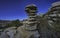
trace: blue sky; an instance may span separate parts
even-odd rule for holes
[[[25,11],[25,6],[29,4],[35,4],[37,6],[38,10],[38,14],[41,13],[46,13],[51,6],[52,3],[59,1],[60,0],[0,0],[0,19],[3,20],[11,20],[20,19],[20,20],[28,18],[27,15],[27,13]]]

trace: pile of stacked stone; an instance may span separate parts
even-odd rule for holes
[[[60,1],[59,2],[56,2],[52,4],[51,8],[48,10],[48,12],[45,14],[45,16],[43,16],[47,18],[47,21],[46,22],[47,24],[45,24],[45,27],[42,28],[43,30],[45,30],[45,32],[44,31],[42,31],[43,33],[41,33],[41,35],[42,37],[41,38],[60,38],[59,34],[60,35]],[[40,23],[42,27],[42,23]],[[46,30],[44,28],[46,27]],[[41,32],[41,29],[40,32]],[[46,25],[48,25],[46,26]],[[43,23],[44,23],[44,22]],[[41,28],[41,27],[40,28]],[[48,30],[47,30],[48,29]]]
[[[53,3],[51,8],[49,9],[48,14],[48,22],[49,26],[53,29],[51,30],[54,30],[56,38],[60,38],[59,34],[60,36],[60,1]]]
[[[37,18],[36,20],[37,16],[36,14],[37,12],[37,7],[33,4],[26,6],[25,12],[26,11],[29,17],[27,21],[28,21],[27,25],[26,25],[28,30],[32,30],[36,29],[37,24],[36,26],[37,22]]]
[[[53,3],[51,7],[48,11],[44,16],[44,17],[40,19],[40,26],[38,26],[40,35],[40,38],[60,38],[60,1],[58,2]]]
[[[37,7],[33,4],[26,6],[25,10],[27,13],[29,17],[26,22],[26,25],[24,22],[23,26],[19,27],[18,30],[20,31],[22,38],[38,38],[39,36],[38,32],[36,26],[37,28],[37,22],[36,17]]]
[[[60,21],[59,17],[60,19],[60,2],[56,2],[52,4],[52,6],[48,12],[48,18],[49,24],[51,27],[55,27],[50,25],[53,24],[55,23],[55,24]],[[57,24],[57,26],[58,26],[58,25]]]

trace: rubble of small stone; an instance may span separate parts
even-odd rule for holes
[[[25,10],[27,13],[29,17],[28,19],[21,21],[17,20],[11,21],[4,21],[0,20],[0,38],[60,38],[60,2],[57,2],[53,3],[51,7],[48,11],[47,13],[38,15],[36,13],[37,11],[37,7],[33,4],[27,5],[25,9]],[[33,9],[32,10],[32,8],[33,8]],[[2,25],[3,25],[3,26],[2,27]]]

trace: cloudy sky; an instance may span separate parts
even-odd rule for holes
[[[28,18],[26,13],[25,10],[25,6],[29,4],[35,4],[38,8],[38,14],[41,13],[46,13],[51,6],[52,3],[55,2],[60,1],[58,0],[0,0],[0,20],[11,20],[20,19],[20,20]]]

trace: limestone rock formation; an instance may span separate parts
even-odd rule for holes
[[[37,29],[36,31],[37,27],[36,29],[37,23],[36,17],[37,7],[33,4],[26,6],[25,10],[27,13],[29,17],[26,24],[25,22],[23,25],[24,26],[19,27],[18,30],[19,30],[21,34],[21,38],[38,38],[39,36]]]
[[[47,12],[44,16],[43,14],[43,17],[39,17],[40,21],[39,19],[40,22],[40,25],[38,26],[38,30],[40,34],[40,38],[60,38],[60,12],[59,14],[60,10],[60,2],[56,2],[54,3],[53,3],[51,7],[48,12],[48,14]]]
[[[25,7],[25,11],[27,12],[28,18],[27,20],[23,21],[23,26],[14,27],[10,27],[3,30],[3,32],[1,29],[0,34],[0,38],[60,38],[60,1],[58,2],[53,3],[51,7],[47,13],[39,16],[35,13],[37,13],[37,9],[36,5],[32,4],[28,5]],[[2,32],[1,33],[1,31],[2,31]]]
[[[15,28],[17,27],[10,27],[6,29],[2,32],[2,33],[0,37],[1,38],[14,38],[14,36],[16,33],[16,29]]]

